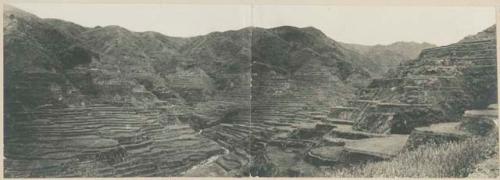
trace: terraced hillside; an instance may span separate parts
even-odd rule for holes
[[[252,127],[250,107],[251,87],[250,35],[254,28],[247,28],[235,31],[217,32],[190,38],[169,37],[155,32],[133,32],[118,26],[95,27],[91,28],[55,19],[44,19],[7,5],[4,12],[5,64],[7,68],[5,74],[5,121],[6,163],[5,174],[9,177],[124,176],[157,176],[196,175],[191,172],[201,172],[202,165],[216,159],[219,175],[239,176],[244,174],[250,160],[250,132]],[[154,143],[153,139],[165,139],[166,143]],[[158,155],[166,157],[147,162]],[[71,144],[71,139],[84,144]],[[289,68],[279,64],[275,65],[279,68]],[[172,158],[170,154],[174,154],[178,159]],[[33,148],[24,149],[25,145]],[[94,166],[96,171],[91,171]]]
[[[386,45],[380,45],[368,46],[364,45],[352,44],[343,43],[344,46],[354,50],[367,57],[372,61],[378,63],[378,67],[381,72],[387,72],[388,70],[396,68],[401,63],[415,59],[416,59],[423,49],[433,48],[437,46],[427,43],[404,42],[400,41]],[[382,77],[383,74],[379,74],[378,78]]]
[[[5,65],[5,95],[5,167],[4,171],[7,177],[153,176],[180,176],[207,161],[229,152],[214,139],[204,136],[203,128],[219,129],[219,123],[237,121],[249,122],[249,116],[244,114],[250,106],[249,41],[248,30],[229,32],[225,35],[218,33],[192,38],[174,38],[152,32],[136,33],[117,26],[87,28],[72,23],[54,19],[42,19],[14,7],[6,6],[4,13]],[[227,45],[229,41],[234,41],[231,52],[226,48],[219,49],[221,44]]]
[[[434,123],[456,121],[463,113],[465,109],[482,109],[497,101],[496,92],[497,87],[496,83],[496,48],[495,27],[493,26],[478,34],[481,38],[469,37],[457,43],[446,46],[426,49],[421,53],[418,59],[405,63],[387,76],[379,79],[374,79],[368,87],[361,90],[358,96],[347,105],[351,114],[350,119],[356,121],[355,128],[359,130],[378,133],[409,133],[413,128]]]
[[[11,131],[6,133],[5,150],[6,158],[4,171],[7,176],[14,177],[58,177],[107,176],[172,176],[180,175],[191,167],[212,156],[224,153],[224,149],[214,142],[202,136],[186,124],[172,124],[165,126],[160,118],[162,114],[159,109],[150,109],[127,107],[118,107],[106,105],[92,105],[92,106],[68,108],[43,108],[36,111],[16,113],[15,118],[8,124]]]
[[[494,77],[495,44],[490,29],[477,36],[471,36],[456,44],[424,50],[417,60],[408,62],[382,79],[371,80],[386,73],[387,68],[382,68],[362,51],[335,41],[313,27],[300,28],[285,26],[267,29],[253,27],[186,38],[169,37],[155,32],[133,32],[119,26],[87,27],[56,19],[44,19],[6,4],[4,15],[5,112],[4,116],[5,148],[4,172],[6,177],[102,177],[125,176],[314,176],[329,168],[374,160],[387,160],[402,149],[407,139],[415,139],[411,135],[383,134],[379,132],[408,133],[414,126],[430,123],[426,117],[445,117],[450,119],[431,118],[440,123],[461,116],[464,109],[483,109],[493,101]],[[402,52],[386,66],[403,62],[415,52]],[[459,128],[474,129],[475,123],[463,123]],[[423,120],[402,118],[421,116]],[[354,93],[360,88],[366,88],[359,94]],[[380,143],[386,146],[374,146]]]
[[[480,134],[491,133],[495,126],[493,122],[498,122],[496,116],[490,116],[488,120],[481,120],[482,114],[493,110],[484,110],[491,104],[496,103],[496,82],[496,63],[495,27],[491,27],[480,33],[481,38],[469,37],[458,43],[447,46],[424,49],[417,59],[404,63],[384,77],[373,80],[366,88],[361,88],[355,96],[335,96],[331,99],[324,93],[322,97],[329,102],[337,102],[329,105],[321,104],[319,99],[311,103],[316,94],[306,91],[291,90],[290,86],[305,89],[312,87],[319,89],[314,83],[326,86],[333,84],[327,80],[328,73],[319,72],[315,74],[308,74],[310,79],[300,81],[292,72],[287,76],[278,73],[266,74],[266,68],[255,69],[268,78],[258,78],[251,92],[262,93],[252,103],[252,122],[255,128],[251,135],[255,136],[252,142],[260,145],[252,156],[255,160],[250,173],[259,176],[313,176],[338,169],[372,161],[389,160],[403,151],[412,150],[418,146],[431,142],[440,143],[451,141],[459,141]],[[258,90],[275,88],[274,94]],[[480,109],[476,111],[464,111],[467,109]],[[333,93],[342,93],[338,89]]]

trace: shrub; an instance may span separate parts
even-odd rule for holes
[[[469,139],[459,142],[451,142],[439,145],[435,144],[429,144],[421,146],[413,151],[403,152],[398,155],[389,161],[370,163],[363,165],[358,165],[336,170],[327,174],[328,176],[343,177],[435,177],[466,177],[473,169],[475,164],[493,154],[498,152],[498,134],[493,134],[487,137]]]
[[[276,174],[277,174],[277,167],[274,165],[270,163],[264,163],[266,164],[255,165],[250,167],[249,171],[251,176],[258,177],[271,177]]]

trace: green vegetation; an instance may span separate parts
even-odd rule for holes
[[[428,144],[420,147],[413,151],[403,152],[390,161],[377,162],[340,169],[326,175],[328,176],[343,177],[435,177],[465,177],[474,170],[474,165],[498,152],[498,134],[494,133],[488,136],[479,138],[473,138],[459,142],[453,142],[442,144]]]

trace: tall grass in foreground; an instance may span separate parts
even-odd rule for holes
[[[474,138],[459,142],[452,142],[438,145],[434,144],[429,144],[421,146],[413,151],[403,152],[391,160],[371,163],[336,170],[327,174],[327,176],[342,177],[465,177],[474,170],[474,165],[495,153],[498,153],[498,134],[494,133],[488,137]]]

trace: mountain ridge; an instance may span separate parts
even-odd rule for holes
[[[393,69],[400,64],[411,60],[416,59],[422,50],[425,49],[431,48],[436,46],[432,44],[424,42],[423,43],[398,41],[387,45],[378,45],[370,46],[355,44],[343,43],[344,45],[349,47],[368,57],[371,61],[375,62],[379,62],[383,73]]]
[[[290,26],[282,26],[268,29],[251,27],[185,38],[172,37],[156,32],[134,32],[119,26],[84,27],[71,22],[54,19],[42,19],[7,5],[4,14],[4,35],[5,95],[5,174],[10,177],[105,176],[177,176],[214,157],[222,157],[203,167],[213,167],[207,171],[222,176],[249,176],[260,163],[253,160],[266,162],[265,146],[269,139],[292,134],[310,134],[304,127],[322,127],[315,114],[328,112],[330,107],[347,103],[359,88],[377,86],[372,79],[383,75],[390,68],[381,67],[379,62],[356,50],[330,38],[314,27],[299,28]],[[414,63],[391,51],[393,58],[390,66]],[[392,74],[401,75],[405,69],[396,69]],[[367,123],[359,120],[359,126],[362,130]],[[429,50],[423,50],[423,55],[432,56]]]

